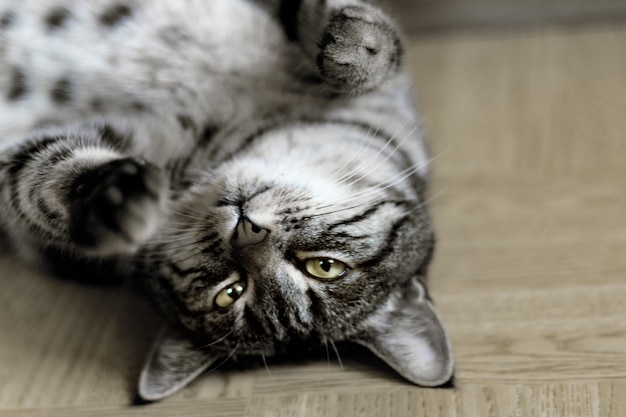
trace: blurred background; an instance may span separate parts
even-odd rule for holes
[[[524,27],[542,25],[552,25],[575,24],[594,22],[615,22],[626,21],[626,0],[620,0],[383,0],[397,16],[409,34],[430,31],[451,31],[463,29],[478,29]]]

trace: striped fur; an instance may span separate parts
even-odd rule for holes
[[[452,377],[452,362],[448,340],[424,285],[435,242],[425,201],[428,162],[407,76],[402,71],[402,43],[392,21],[375,5],[359,0],[0,0],[0,225],[5,243],[28,261],[93,268],[93,274],[135,280],[159,308],[168,324],[148,358],[138,388],[143,400],[157,400],[181,388],[216,361],[287,354],[301,348],[346,341],[365,345],[411,382],[428,386],[444,384]],[[311,261],[345,268],[331,280],[318,277],[308,269]]]

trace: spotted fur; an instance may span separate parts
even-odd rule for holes
[[[0,0],[0,224],[4,241],[26,260],[64,266],[62,272],[134,279],[159,308],[167,325],[149,356],[139,382],[139,395],[145,400],[158,400],[180,389],[210,366],[229,358],[267,357],[343,341],[365,345],[411,382],[429,387],[444,384],[452,377],[452,361],[447,337],[426,289],[427,268],[433,254],[434,238],[426,206],[427,158],[412,99],[411,86],[402,69],[402,43],[392,21],[375,5],[359,0]],[[342,270],[327,279],[322,276],[334,266]],[[320,275],[310,271],[311,262],[324,269]]]

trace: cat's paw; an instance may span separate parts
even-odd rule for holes
[[[102,256],[132,252],[153,235],[160,223],[163,212],[167,190],[165,177],[161,169],[151,164],[135,158],[127,158],[112,161],[83,173],[74,181],[70,194],[70,228],[71,236],[75,244],[86,251]]]
[[[365,7],[344,7],[339,14],[332,18],[319,44],[320,50],[317,61],[321,77],[326,84],[343,93],[357,93],[373,89],[381,84],[389,77],[399,69],[403,53],[402,45],[394,28],[377,12]]]

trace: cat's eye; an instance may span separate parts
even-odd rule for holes
[[[348,271],[348,267],[343,262],[330,258],[312,258],[304,261],[304,268],[308,274],[316,278],[327,280],[335,279],[343,276]]]
[[[233,304],[236,300],[240,298],[245,291],[245,284],[243,281],[239,281],[229,285],[221,290],[216,296],[214,302],[217,307],[222,308],[228,307]]]

